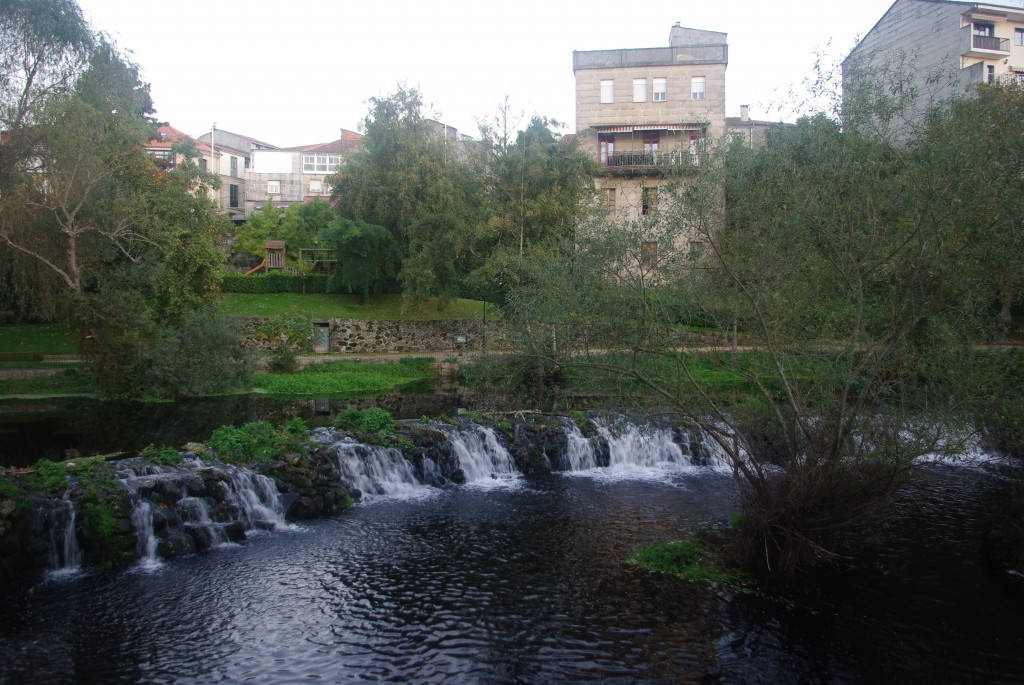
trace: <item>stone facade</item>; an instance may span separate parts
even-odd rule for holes
[[[576,84],[576,131],[601,168],[595,182],[600,206],[610,216],[625,223],[656,222],[658,213],[670,211],[671,187],[683,181],[700,165],[706,146],[725,135],[725,75],[728,62],[728,49],[726,33],[684,28],[677,24],[671,28],[668,47],[573,52],[573,62]]]

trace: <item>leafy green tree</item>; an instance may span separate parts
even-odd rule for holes
[[[329,203],[318,199],[307,203],[292,204],[283,213],[268,201],[259,211],[249,217],[245,223],[237,230],[235,249],[244,254],[261,257],[265,254],[265,242],[269,240],[283,240],[286,244],[286,256],[290,264],[295,266],[299,259],[300,249],[317,247],[320,243],[319,233],[330,225],[337,215]]]
[[[485,265],[475,274],[477,281],[513,284],[521,278],[521,266],[529,250],[550,242],[569,238],[584,210],[586,199],[593,189],[594,161],[580,148],[578,137],[562,137],[558,132],[559,122],[535,115],[524,130],[512,131],[517,123],[506,100],[492,123],[481,126],[482,173],[485,179],[485,199],[489,217],[481,230],[479,251],[486,257]]]
[[[368,303],[371,290],[379,296],[387,279],[393,278],[397,270],[398,256],[394,239],[391,233],[383,227],[356,221],[339,219],[323,235],[323,244],[334,248],[337,259],[338,268],[333,278],[350,292],[361,292],[364,305]]]
[[[416,301],[437,295],[442,302],[458,293],[461,276],[477,266],[470,231],[480,224],[482,214],[479,180],[465,162],[465,143],[447,137],[439,124],[424,117],[422,97],[418,90],[399,87],[395,93],[383,98],[370,98],[371,108],[364,122],[365,131],[362,147],[328,180],[333,185],[337,211],[345,218],[382,226],[392,234],[402,256],[399,277],[406,297]]]
[[[968,248],[961,257],[964,267],[972,265],[983,270],[991,297],[999,302],[1001,319],[1008,325],[1012,320],[1012,306],[1019,301],[1024,284],[1024,140],[1014,131],[1024,116],[1024,88],[1016,84],[986,84],[967,94],[953,98],[932,114],[915,150],[931,170],[932,177],[921,182],[934,182],[934,178],[958,180],[949,190],[958,199],[952,208],[968,241]]]
[[[840,120],[819,113],[773,133],[762,150],[722,145],[705,156],[700,173],[678,188],[673,211],[663,218],[658,252],[648,251],[634,229],[601,222],[577,233],[574,242],[528,263],[529,275],[511,297],[508,318],[522,322],[523,345],[549,364],[586,369],[589,375],[608,374],[647,389],[659,404],[673,406],[685,421],[706,431],[727,458],[739,483],[743,515],[736,534],[738,556],[751,566],[782,574],[843,559],[852,540],[924,453],[957,451],[961,413],[985,390],[970,378],[974,357],[968,347],[985,324],[986,248],[977,244],[978,233],[966,230],[962,174],[942,136],[889,136],[874,116],[880,111],[888,117],[905,102],[877,100],[881,91],[873,91],[874,106],[862,107],[853,91]],[[723,334],[736,322],[752,351],[736,356],[711,352],[681,322],[697,319],[714,324]],[[698,240],[709,248],[704,261],[689,262],[685,242]]]

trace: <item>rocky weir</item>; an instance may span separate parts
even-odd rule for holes
[[[249,464],[227,463],[212,447],[192,443],[176,453],[145,456],[89,457],[52,465],[47,474],[10,470],[4,479],[0,502],[0,572],[8,589],[22,588],[47,575],[70,574],[87,567],[155,566],[222,545],[241,542],[250,535],[289,527],[293,522],[335,515],[356,503],[440,488],[490,484],[504,480],[545,476],[550,472],[638,466],[708,466],[720,459],[712,442],[698,432],[672,425],[640,426],[620,416],[569,416],[521,413],[489,418],[478,415],[445,421],[398,422],[391,434],[368,434],[331,428],[314,428],[300,448]]]

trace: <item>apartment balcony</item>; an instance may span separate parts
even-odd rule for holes
[[[973,35],[973,28],[970,24],[961,28],[961,54],[965,57],[985,59],[986,58],[1002,58],[1010,55],[1010,39],[993,36],[985,36]]]
[[[687,149],[648,151],[618,151],[607,154],[600,160],[603,171],[614,174],[650,173],[666,172],[665,173],[693,170],[699,167],[699,154],[694,153]]]

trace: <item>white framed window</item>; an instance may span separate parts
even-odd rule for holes
[[[647,79],[633,79],[633,102],[646,102],[647,96]]]
[[[267,194],[273,195],[274,194],[281,194],[281,181],[267,181]]]
[[[667,88],[668,78],[655,78],[653,81],[653,101],[658,102],[662,102],[667,101]]]
[[[1024,46],[1024,29],[1016,28],[1014,32],[1014,46]]]
[[[333,173],[336,171],[340,161],[340,155],[336,154],[330,154],[319,153],[315,154],[303,154],[303,172],[310,173]]]
[[[614,80],[600,80],[600,104],[607,104],[614,103]]]
[[[318,180],[310,180],[309,185],[309,195],[319,195],[323,193],[323,185],[322,181]]]
[[[691,100],[704,100],[706,93],[706,77],[701,76],[691,78]]]

